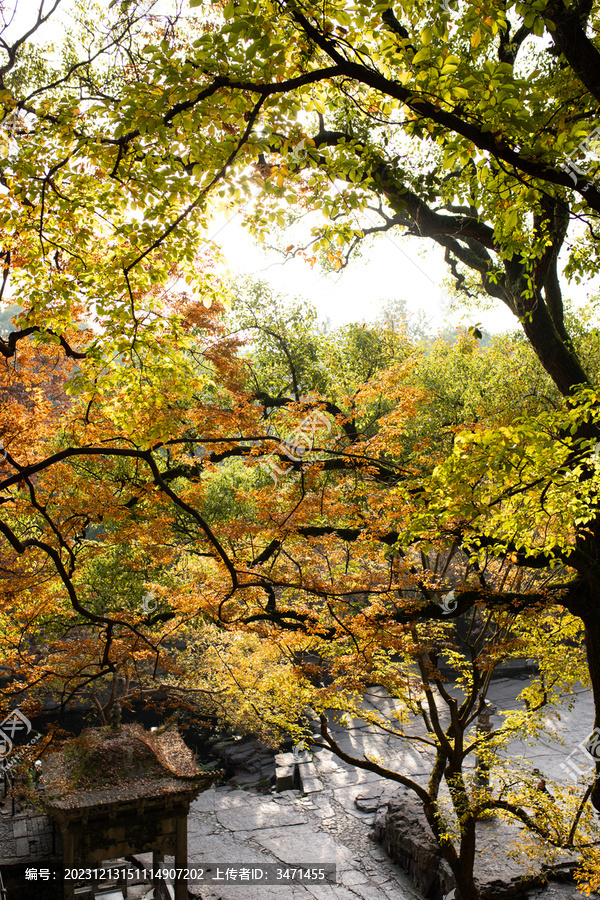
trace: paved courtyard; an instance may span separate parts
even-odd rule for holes
[[[210,898],[257,900],[280,897],[322,900],[412,900],[420,897],[407,878],[386,856],[383,850],[368,837],[374,812],[362,812],[353,804],[356,795],[382,792],[385,788],[375,776],[358,780],[349,773],[348,783],[343,784],[341,779],[316,794],[304,795],[297,791],[286,791],[271,797],[238,790],[219,788],[204,793],[192,806],[188,829],[190,866],[199,866],[206,862],[221,865],[223,876],[227,867],[234,870],[245,864],[281,863],[284,870],[302,864],[318,869],[320,863],[336,864],[337,885],[301,884],[249,885],[222,882],[211,885],[190,885],[190,893],[206,900]]]
[[[284,867],[336,863],[337,885],[307,884],[248,885],[233,880],[190,886],[190,893],[205,900],[264,900],[281,897],[308,900],[414,900],[421,897],[404,874],[368,836],[374,818],[396,791],[397,784],[345,764],[324,749],[313,754],[317,777],[308,794],[291,790],[269,795],[227,787],[208,790],[193,803],[189,820],[189,866],[220,865],[223,878],[227,867],[234,871],[247,864],[281,863]],[[549,724],[555,735],[528,745],[514,741],[509,751],[527,758],[548,777],[573,782],[577,776],[570,766],[574,762],[582,772],[590,763],[577,747],[593,729],[593,707],[590,692],[582,690],[570,696]],[[349,728],[333,727],[332,732],[343,748],[357,755],[367,751],[384,759],[386,765],[424,780],[428,771],[427,759],[412,747],[403,747],[392,736],[375,733],[365,720],[357,720]],[[493,682],[488,697],[500,710],[514,707],[514,697],[526,684],[525,680],[504,679]],[[543,900],[561,900],[584,896],[567,885],[555,885],[544,890]],[[391,711],[394,704],[381,689],[374,688],[365,703]],[[498,725],[502,718],[497,714],[491,721]],[[531,897],[543,897],[539,891],[531,891]]]

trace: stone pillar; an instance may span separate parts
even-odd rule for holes
[[[476,736],[478,740],[485,740],[485,737],[493,730],[493,726],[490,722],[490,715],[493,715],[498,709],[488,701],[485,701],[485,706],[479,714],[477,718],[476,727]],[[478,752],[476,756],[476,765],[475,782],[479,787],[489,788],[489,770],[487,764],[482,760],[482,755]]]
[[[62,834],[63,848],[63,863],[64,869],[71,869],[76,867],[76,835],[63,830]],[[74,900],[75,882],[72,878],[64,879],[64,900]]]
[[[154,850],[152,854],[152,868],[155,872],[162,867],[164,860],[164,854],[160,851]],[[163,883],[161,879],[154,878],[153,883],[155,896],[160,897],[162,896],[161,891],[163,890],[162,885]]]
[[[176,869],[183,869],[187,868],[187,815],[183,814],[176,817],[176,833],[175,866]],[[188,900],[187,879],[180,878],[175,883],[175,900]]]

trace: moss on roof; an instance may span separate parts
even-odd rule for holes
[[[57,752],[44,759],[43,776],[46,804],[50,808],[83,808],[138,799],[206,790],[222,773],[202,771],[175,727],[160,734],[145,731],[140,725],[121,726],[120,732],[113,731],[110,726],[96,729],[87,729]]]

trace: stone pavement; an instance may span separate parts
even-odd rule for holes
[[[213,885],[190,885],[190,893],[205,900],[237,900],[274,900],[279,897],[291,900],[415,900],[420,897],[401,870],[388,860],[382,849],[368,837],[374,813],[359,810],[354,804],[356,794],[369,793],[369,781],[346,785],[335,785],[309,796],[292,790],[271,796],[227,788],[210,789],[193,802],[188,822],[189,865],[199,867],[204,863],[215,863],[234,868],[247,864],[281,863],[285,868],[300,865],[318,867],[319,863],[335,864],[337,868],[337,885],[306,884],[246,885],[232,883]]]
[[[189,865],[199,867],[204,863],[221,863],[234,869],[249,863],[281,863],[285,865],[336,863],[337,885],[245,885],[234,882],[190,885],[190,894],[203,900],[288,900],[423,900],[404,873],[369,836],[376,815],[396,793],[398,784],[345,764],[324,749],[313,754],[318,780],[324,788],[304,794],[294,789],[271,795],[224,787],[209,790],[193,802],[189,819]],[[549,723],[556,735],[527,745],[514,741],[509,752],[527,757],[548,777],[574,782],[576,776],[564,762],[593,729],[593,707],[589,690],[574,693]],[[334,725],[331,732],[343,748],[359,756],[366,752],[380,757],[388,767],[412,774],[418,780],[425,779],[430,765],[425,754],[375,730],[364,720],[353,720],[349,728]],[[500,710],[514,707],[514,698],[527,683],[513,678],[493,681],[488,697]],[[543,900],[582,897],[571,885],[551,885],[542,892],[533,889],[529,897]],[[364,703],[392,712],[396,704],[379,688],[372,688]],[[578,758],[581,772],[589,761],[581,754]],[[502,718],[496,714],[492,723],[499,724]]]
[[[546,715],[544,735],[526,742],[512,741],[508,749],[512,756],[524,756],[548,778],[572,784],[582,780],[592,767],[590,759],[580,747],[593,732],[594,724],[594,708],[591,690],[581,688],[566,696],[560,707]],[[488,697],[498,708],[498,712],[515,707],[513,696],[526,686],[527,680],[502,679],[492,682]],[[497,714],[492,719],[492,724],[499,725],[503,718]]]

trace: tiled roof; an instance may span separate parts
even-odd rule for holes
[[[61,750],[44,758],[43,782],[47,809],[86,809],[108,804],[115,804],[193,792],[207,788],[218,778],[220,773],[206,773],[197,765],[191,752],[184,743],[176,728],[170,729],[161,734],[146,732],[141,726],[134,724],[121,727],[120,733],[109,728],[88,729]]]

